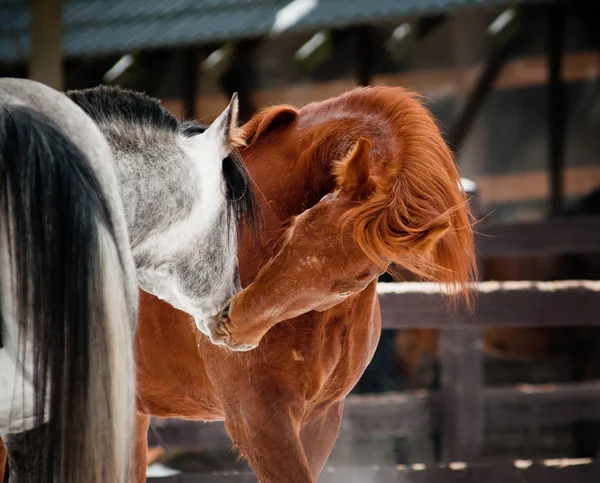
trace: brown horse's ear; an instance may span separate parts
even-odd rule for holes
[[[411,246],[411,249],[421,253],[428,254],[432,252],[436,245],[446,233],[449,229],[450,225],[447,221],[443,221],[425,231],[417,242]]]
[[[333,174],[336,178],[338,187],[345,193],[353,197],[353,199],[363,199],[372,191],[373,187],[372,181],[370,177],[370,164],[369,155],[372,145],[370,140],[360,137],[355,145],[346,157],[336,163],[333,168]]]
[[[295,122],[298,116],[298,112],[294,107],[286,105],[279,105],[270,107],[263,110],[251,118],[243,127],[243,134],[246,144],[250,145],[264,135],[278,127],[286,126]]]

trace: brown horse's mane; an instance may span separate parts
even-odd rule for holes
[[[370,160],[372,191],[347,213],[341,221],[352,225],[355,239],[363,251],[375,262],[401,266],[425,278],[439,282],[453,293],[462,293],[470,305],[469,282],[476,278],[476,271],[471,213],[464,193],[460,188],[460,178],[451,152],[443,138],[433,117],[416,94],[398,87],[359,88],[327,101],[308,104],[298,111],[290,106],[269,107],[246,125],[245,134],[248,145],[279,124],[294,124],[294,137],[304,146],[298,153],[308,172],[325,159],[329,162],[329,174],[340,177],[345,172],[340,162],[361,136],[371,141]]]

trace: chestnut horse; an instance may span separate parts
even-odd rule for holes
[[[213,344],[196,330],[192,318],[146,293],[142,293],[137,337],[138,383],[137,461],[145,461],[149,416],[184,418],[209,421],[225,419],[227,432],[262,482],[316,482],[334,445],[340,425],[344,401],[373,356],[381,332],[381,318],[376,289],[377,277],[396,264],[463,292],[468,299],[467,285],[475,273],[473,241],[470,216],[453,159],[432,117],[415,95],[397,87],[360,88],[328,101],[310,104],[299,110],[289,106],[270,107],[255,116],[242,128],[246,146],[241,152],[245,163],[261,193],[266,228],[261,239],[244,232],[238,248],[243,289],[209,326],[212,341],[242,352],[234,352]],[[145,468],[138,467],[138,483],[145,481]]]

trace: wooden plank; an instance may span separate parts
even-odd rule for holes
[[[257,110],[253,99],[253,90],[256,83],[256,70],[254,64],[254,56],[255,50],[261,41],[260,39],[245,39],[239,41],[235,44],[231,60],[225,72],[219,77],[218,82],[221,89],[229,98],[236,92],[238,93],[239,111],[239,120],[241,124],[247,122],[254,114]]]
[[[456,153],[460,151],[477,115],[480,111],[492,90],[495,82],[505,63],[509,52],[513,44],[512,42],[498,47],[492,53],[469,95],[468,99],[454,123],[449,138],[449,145]]]
[[[440,330],[440,362],[442,414],[443,419],[442,430],[442,455],[443,461],[474,461],[479,456],[483,442],[484,415],[481,395],[483,383],[483,360],[481,348],[481,327],[469,327],[464,329],[447,328]]]
[[[536,462],[526,460],[502,463],[468,465],[459,461],[443,466],[412,465],[357,467],[326,467],[319,479],[319,483],[394,483],[554,483],[577,483],[598,481],[600,477],[600,465],[598,461],[590,460],[560,459],[562,460],[547,460]],[[219,472],[210,474],[187,475],[183,474],[164,478],[147,478],[148,483],[256,483],[256,478],[251,472]]]
[[[372,27],[368,26],[362,26],[354,28],[354,34],[356,41],[356,78],[359,86],[366,86],[370,85],[373,74],[374,44],[374,37]]]
[[[338,440],[343,441],[373,439],[400,438],[408,435],[422,433],[428,429],[437,427],[441,422],[438,397],[425,390],[406,393],[399,393],[372,395],[352,395],[346,398],[342,422]],[[406,417],[407,413],[411,417]]]
[[[555,282],[482,282],[477,285],[478,295],[473,314],[461,306],[451,309],[437,287],[429,283],[382,283],[378,285],[384,329],[468,327],[501,326],[542,327],[577,326],[595,326],[600,325],[598,310],[600,306],[600,281],[557,281]]]
[[[530,427],[552,427],[580,422],[600,421],[600,381],[553,385],[521,385],[513,387],[484,388],[481,394],[487,431],[519,429]],[[378,395],[350,395],[346,400],[342,424],[338,441],[342,444],[353,441],[398,438],[422,434],[438,426],[441,421],[441,396],[427,391],[419,391]],[[149,435],[150,446],[163,445],[173,449],[179,447],[198,447],[205,451],[229,449],[232,445],[222,424],[174,420],[154,420]]]
[[[581,253],[600,252],[600,217],[583,216],[570,219],[554,219],[541,222],[513,223],[492,223],[478,227],[483,234],[477,237],[477,250],[485,257],[540,255],[577,254]]]
[[[482,328],[475,326],[465,328],[446,327],[439,331],[440,387],[442,406],[442,425],[436,429],[441,430],[441,461],[476,461],[480,454],[483,444],[484,417],[482,393],[484,383],[483,376]],[[479,213],[479,194],[475,186],[470,194],[469,203],[474,214]],[[478,270],[481,271],[481,257],[477,256]]]
[[[442,461],[476,461],[481,452],[483,442],[484,416],[482,394],[483,386],[482,327],[472,326],[465,328],[445,327],[439,331],[440,384],[442,424],[435,428],[441,431],[441,446],[437,452]],[[479,213],[479,195],[476,185],[466,187],[463,182],[464,189],[470,194],[469,203],[474,214]],[[477,256],[478,268],[481,271],[481,257]],[[435,440],[439,446],[440,438]]]
[[[58,90],[63,90],[64,84],[62,50],[62,34],[63,0],[34,0],[31,4],[31,53],[29,61],[29,78],[45,84]]]
[[[531,385],[527,384],[514,387],[487,388],[484,392],[486,424],[489,430],[520,429],[531,427],[553,427],[580,422],[600,421],[600,381],[582,383]]]
[[[200,60],[203,53],[199,48],[191,47],[184,50],[184,63],[182,71],[182,94],[184,105],[184,119],[194,119],[198,118],[197,105],[196,99],[199,88],[200,70]]]
[[[562,76],[562,58],[564,47],[566,24],[566,7],[561,3],[553,3],[546,7],[548,15],[548,105],[548,137],[550,184],[550,214],[556,216],[560,213],[564,197],[563,190],[564,157],[567,119],[567,97],[565,85]]]
[[[582,383],[531,385],[485,388],[481,393],[487,431],[492,431],[530,427],[551,427],[578,422],[600,421],[600,381]],[[427,391],[415,391],[399,394],[388,394],[380,396],[350,395],[344,407],[353,409],[344,413],[344,424],[358,430],[354,438],[368,440],[383,438],[400,437],[423,433],[425,428],[433,429],[440,420],[443,397]],[[405,420],[415,420],[411,425]],[[344,438],[344,433],[340,433],[340,440]]]
[[[385,395],[351,395],[346,399],[343,418],[339,436],[340,440],[364,439],[365,435],[369,439],[379,438],[402,437],[421,432],[425,428],[436,427],[440,421],[437,398],[426,391],[416,391],[403,394],[396,393]],[[206,451],[230,449],[232,445],[222,422],[207,423],[174,419],[153,419],[148,438],[149,446],[165,446],[170,448],[185,447],[199,447]]]
[[[207,423],[200,421],[187,421],[176,419],[152,419],[151,425],[148,435],[149,446],[163,446],[169,448],[192,446],[196,446],[208,451],[224,449],[231,449],[232,443],[228,435],[222,422],[213,422]]]

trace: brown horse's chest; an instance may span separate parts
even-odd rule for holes
[[[181,371],[179,366],[175,364],[159,372],[147,362],[138,365],[138,409],[147,414],[157,417],[166,418],[173,417],[205,421],[220,420],[224,418],[224,413],[221,401],[216,395],[202,364],[194,363],[195,371]],[[162,362],[169,362],[163,355]]]
[[[357,383],[373,356],[379,340],[381,329],[381,321],[378,302],[377,298],[368,293],[362,294],[342,305],[330,310],[325,314],[323,323],[325,327],[318,365],[321,371],[320,383],[309,399],[310,405],[331,403],[343,399]]]
[[[192,419],[213,420],[223,418],[223,408],[206,373],[204,362],[199,353],[195,334],[190,317],[178,312],[171,315],[173,310],[163,302],[143,292],[139,292],[142,301],[136,340],[138,409],[147,414],[158,417],[175,417]]]

